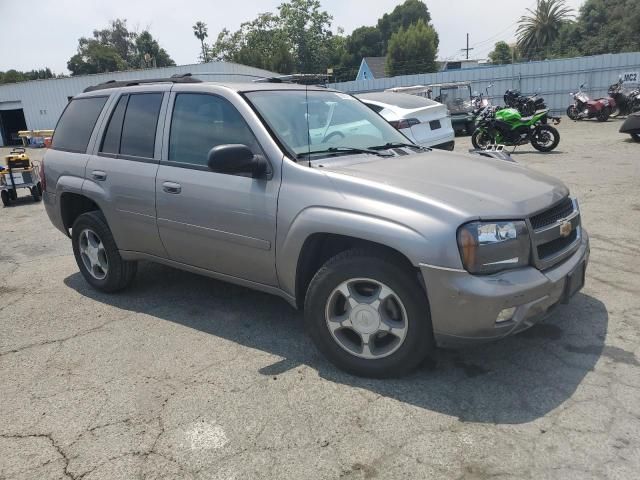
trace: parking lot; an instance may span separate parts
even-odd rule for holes
[[[440,352],[408,378],[370,381],[339,372],[319,354],[304,333],[300,314],[278,298],[154,264],[142,264],[132,289],[110,296],[90,289],[77,270],[69,241],[51,225],[42,207],[24,194],[17,205],[0,211],[0,479],[192,479],[393,479],[397,478],[636,479],[640,470],[640,223],[640,146],[617,132],[621,121],[571,123],[565,117],[559,127],[562,137],[558,150],[545,155],[523,146],[513,156],[519,162],[562,179],[579,199],[584,223],[591,236],[591,259],[584,290],[546,321],[513,338],[473,349]],[[469,136],[456,138],[456,151],[470,149]],[[40,159],[42,149],[29,152]]]

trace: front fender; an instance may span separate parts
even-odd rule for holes
[[[381,244],[398,251],[408,258],[413,265],[418,266],[429,248],[429,240],[418,232],[406,226],[390,220],[339,209],[323,207],[310,207],[301,211],[292,222],[289,230],[278,239],[276,264],[279,282],[282,290],[295,297],[296,271],[299,257],[305,242],[311,235],[321,233],[340,235],[361,239]]]

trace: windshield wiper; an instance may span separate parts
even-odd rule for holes
[[[347,153],[345,154],[354,153],[362,153],[374,155],[382,157],[386,157],[393,156],[390,154],[384,154],[380,152],[375,149],[371,149],[351,147],[333,147],[326,149],[299,153],[297,156],[298,159],[306,157],[310,155],[319,154],[336,154]]]
[[[429,151],[432,149],[415,144],[396,142],[390,142],[383,145],[369,147],[370,149],[375,150],[382,150],[394,148],[399,148],[403,147],[412,148],[425,151]]]

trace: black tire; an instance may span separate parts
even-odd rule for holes
[[[30,189],[32,197],[35,202],[39,202],[41,199],[41,195],[37,185],[36,185]]]
[[[620,108],[621,107],[617,106],[611,111],[610,116],[612,118],[617,118],[620,114],[621,113]]]
[[[575,105],[570,105],[567,109],[567,116],[574,121],[579,119],[579,113]]]
[[[533,147],[537,150],[541,152],[549,152],[553,150],[558,146],[560,139],[560,135],[557,129],[547,124],[548,125],[539,125],[536,129],[531,139],[531,143]],[[545,140],[547,135],[552,135],[553,137],[551,144],[546,142],[544,144],[539,141],[541,136],[545,136]]]
[[[473,133],[471,139],[472,144],[475,149],[482,149],[494,143],[494,139],[489,136],[486,131],[480,129],[476,129]]]
[[[72,243],[75,259],[82,275],[91,286],[98,290],[109,293],[124,289],[131,284],[137,271],[137,262],[124,261],[121,257],[112,234],[102,213],[98,211],[92,211],[81,215],[77,218],[72,227]],[[80,234],[85,228],[95,232],[102,242],[108,263],[108,270],[104,279],[96,279],[89,271],[82,260],[80,252]]]
[[[603,108],[603,109],[599,111],[596,117],[597,121],[600,122],[605,122],[609,119],[610,113],[610,109],[608,108]]]
[[[636,133],[631,133],[631,138],[636,142],[640,142],[640,134]]]
[[[434,348],[433,333],[427,296],[419,283],[415,272],[402,265],[402,260],[383,251],[355,249],[340,253],[327,261],[311,280],[305,299],[305,322],[307,330],[319,350],[334,364],[341,369],[355,375],[376,378],[396,377],[407,373],[419,365]],[[392,289],[403,304],[407,317],[406,337],[397,349],[387,356],[372,359],[362,358],[350,353],[335,340],[328,327],[325,315],[325,309],[332,293],[341,283],[349,280],[364,278],[371,279],[383,283]]]
[[[2,190],[0,194],[3,206],[7,207],[10,206],[11,202],[10,196],[7,190]]]

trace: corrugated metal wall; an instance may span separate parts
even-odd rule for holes
[[[203,80],[234,82],[254,80],[242,75],[272,76],[277,74],[263,70],[238,64],[223,62],[209,62],[211,63],[121,72],[55,79],[41,80],[12,84],[0,85],[0,110],[23,108],[28,129],[53,129],[58,118],[68,101],[68,97],[74,96],[83,91],[86,87],[114,79],[121,80],[151,78],[161,78],[183,73],[214,72],[225,75],[202,75]],[[4,145],[0,134],[0,146]]]
[[[502,96],[506,90],[515,88],[526,94],[532,94],[538,91],[545,99],[549,107],[556,113],[564,112],[572,100],[568,94],[577,90],[581,83],[587,83],[586,91],[594,98],[605,95],[609,85],[616,82],[620,74],[631,71],[640,71],[640,52],[626,53],[543,61],[501,66],[475,68],[426,74],[401,76],[375,80],[364,80],[331,84],[333,88],[352,93],[378,91],[393,87],[430,84],[459,81],[472,81],[472,90],[483,91],[489,83],[495,84],[489,93],[496,98],[495,103],[502,104]]]

